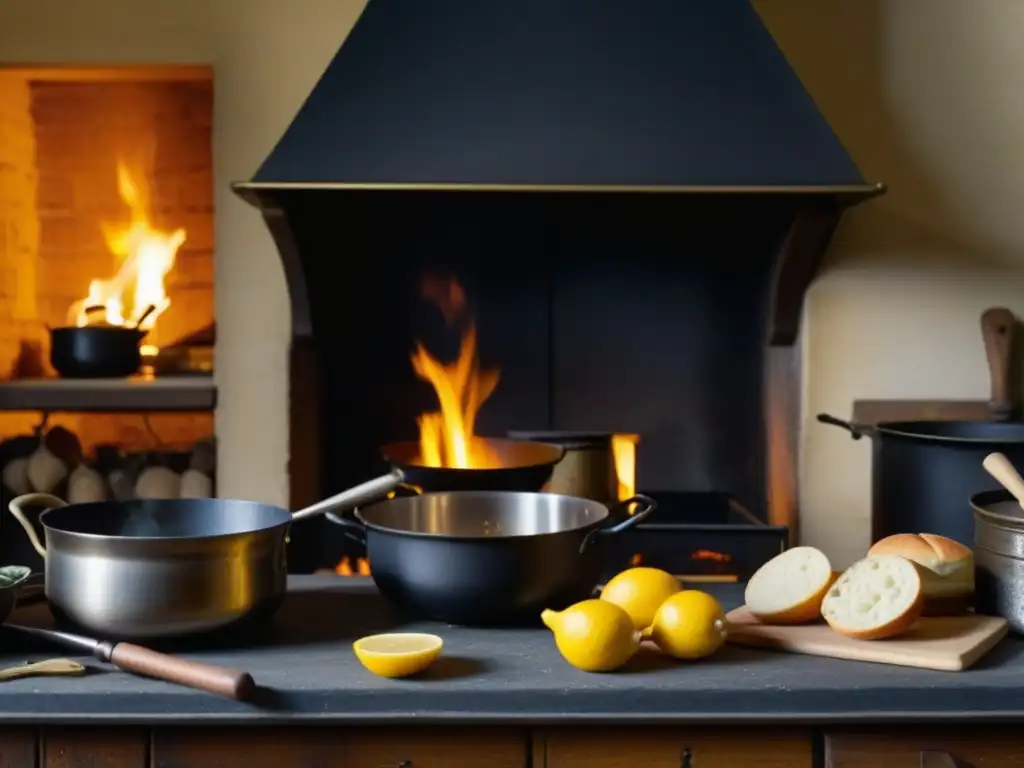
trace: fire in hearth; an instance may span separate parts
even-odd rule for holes
[[[360,557],[354,559],[355,565],[353,568],[353,560],[348,557],[344,557],[335,568],[335,574],[343,576],[350,576],[355,575],[366,576],[370,575],[370,569],[369,562],[366,558]]]
[[[640,437],[634,434],[623,434],[617,433],[611,437],[611,447],[617,484],[617,498],[621,501],[627,500],[636,494],[636,447]]]
[[[79,327],[94,324],[134,326],[151,305],[156,308],[140,323],[143,329],[153,329],[158,317],[171,305],[163,282],[174,265],[177,252],[186,239],[186,231],[180,228],[167,232],[152,227],[150,191],[140,173],[133,174],[124,162],[118,162],[116,168],[118,193],[130,212],[129,222],[116,224],[105,222],[101,225],[108,248],[120,261],[120,267],[110,279],[95,279],[90,283],[86,297],[73,303],[68,312],[68,323]]]
[[[460,329],[461,341],[457,358],[452,364],[444,364],[430,354],[422,344],[418,343],[411,359],[417,376],[432,385],[439,402],[439,411],[421,414],[418,418],[421,464],[431,467],[472,468],[496,468],[501,465],[484,439],[475,437],[474,429],[476,416],[481,406],[493,392],[499,380],[498,370],[481,370],[477,356],[476,327],[472,315],[468,312],[464,291],[458,282],[448,279],[427,278],[423,284],[423,296],[437,305],[450,327]]]

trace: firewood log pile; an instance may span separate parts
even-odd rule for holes
[[[162,447],[140,451],[124,451],[112,445],[99,445],[92,455],[86,456],[76,435],[64,427],[56,426],[38,434],[19,436],[0,442],[0,476],[4,509],[10,499],[24,493],[39,492],[52,494],[72,504],[108,500],[126,501],[138,499],[205,498],[214,497],[216,452],[213,437],[199,441],[185,451]]]

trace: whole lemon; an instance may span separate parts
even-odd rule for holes
[[[600,595],[600,599],[617,605],[627,611],[636,630],[642,630],[651,625],[658,609],[667,598],[681,591],[684,587],[675,577],[663,570],[647,567],[634,567],[621,572],[609,581]]]
[[[548,628],[552,630],[558,650],[568,663],[581,670],[591,672],[604,672],[614,670],[624,665],[639,649],[640,633],[636,631],[628,614],[616,605],[597,599],[590,599],[578,603],[560,612],[548,609],[542,612],[541,619]]]
[[[643,637],[651,639],[665,653],[676,658],[689,660],[703,658],[716,652],[726,641],[728,628],[725,612],[718,600],[711,595],[698,590],[686,590],[669,597],[658,609],[651,626],[643,631]]]

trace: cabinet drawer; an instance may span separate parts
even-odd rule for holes
[[[864,768],[868,766],[884,766],[888,768],[1024,768],[1024,734],[1020,729],[1003,726],[977,727],[962,722],[952,726],[938,725],[882,728],[830,729],[825,734],[825,768]]]
[[[627,727],[617,728],[593,727],[588,729],[552,730],[537,735],[543,739],[543,763],[536,768],[693,768],[812,768],[813,760],[812,736],[809,730],[781,728],[711,728],[703,726],[683,727]]]
[[[429,729],[409,728],[354,728],[347,739],[345,768],[527,768],[527,740],[525,731],[517,729],[498,729],[449,726]]]
[[[157,730],[153,738],[153,765],[157,768],[197,768],[204,765],[222,768],[286,768],[292,766],[308,766],[312,768],[526,768],[528,740],[525,731],[514,728],[443,727],[431,728],[361,727],[352,726],[344,728],[323,727],[287,728],[225,728]]]

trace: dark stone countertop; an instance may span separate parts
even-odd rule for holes
[[[837,722],[975,720],[995,721],[1024,720],[1024,640],[1006,639],[971,671],[948,673],[728,646],[712,658],[696,663],[677,663],[644,651],[624,670],[609,674],[587,674],[563,662],[547,629],[480,630],[401,620],[367,580],[309,576],[291,578],[289,597],[264,642],[251,648],[190,651],[188,657],[248,669],[264,689],[257,704],[244,704],[120,672],[90,659],[74,656],[97,670],[85,677],[36,677],[0,683],[0,721],[7,723],[117,722],[150,724],[439,722],[518,723],[603,722],[648,724],[696,722]],[[444,656],[419,679],[391,680],[374,677],[360,666],[349,646],[358,636],[397,628],[438,633],[445,639]],[[0,667],[66,654],[60,649],[26,652],[24,642],[7,632],[0,648]],[[50,623],[45,606],[19,608],[12,620],[43,626]],[[739,587],[712,587],[729,609],[740,602]]]

